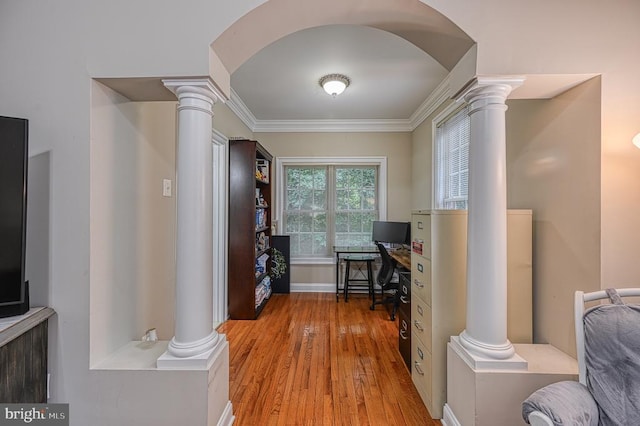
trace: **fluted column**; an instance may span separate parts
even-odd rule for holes
[[[213,328],[213,238],[212,229],[213,197],[212,130],[213,106],[218,97],[211,82],[206,79],[193,80],[165,80],[164,85],[178,96],[177,177],[177,223],[176,250],[175,335],[168,344],[167,352],[159,358],[157,364],[159,368],[180,368],[180,360],[187,361],[190,367],[203,366],[221,337]]]
[[[469,188],[468,199],[467,289],[466,328],[460,335],[460,343],[472,354],[496,360],[511,358],[516,352],[507,337],[507,237],[506,174],[506,130],[505,125],[506,99],[512,89],[522,84],[523,79],[507,79],[479,78],[475,84],[462,95],[470,106]]]

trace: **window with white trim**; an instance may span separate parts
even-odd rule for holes
[[[295,159],[276,159],[280,162],[279,209],[279,232],[290,236],[292,259],[329,258],[333,256],[333,246],[357,246],[371,244],[372,222],[386,216],[386,210],[381,213],[380,204],[387,197],[380,194],[381,176],[386,179],[386,172],[381,173],[380,161],[356,161],[352,158],[336,159],[323,158],[318,161],[307,159],[303,162],[296,163]]]
[[[436,124],[435,136],[434,175],[434,196],[436,209],[468,209],[468,193],[470,122],[468,114],[468,107],[463,107]]]

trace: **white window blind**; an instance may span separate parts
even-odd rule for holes
[[[470,122],[468,115],[468,107],[464,107],[436,125],[436,135],[434,171],[435,189],[435,204],[437,209],[467,209],[468,195],[468,166],[469,156]]]

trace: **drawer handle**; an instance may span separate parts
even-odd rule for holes
[[[400,298],[401,302],[405,304],[411,303],[410,302],[410,300],[408,299],[403,295]]]
[[[420,331],[424,331],[424,329],[421,324],[421,323],[416,320],[414,320],[414,326]]]
[[[408,340],[408,337],[405,335],[406,329],[402,329],[399,334],[400,334],[400,337],[404,340]]]
[[[423,270],[423,265],[419,263],[417,265],[417,270],[422,273],[424,269]]]
[[[419,288],[424,288],[424,284],[420,281],[418,279],[414,279],[414,284]]]
[[[417,223],[417,227],[418,229],[422,229],[424,228],[423,223],[422,221],[418,221]]]
[[[419,362],[415,361],[414,366],[415,370],[422,376],[424,376],[425,375],[421,367]]]

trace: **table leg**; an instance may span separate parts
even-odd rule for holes
[[[336,253],[336,302],[339,302],[339,253]]]

